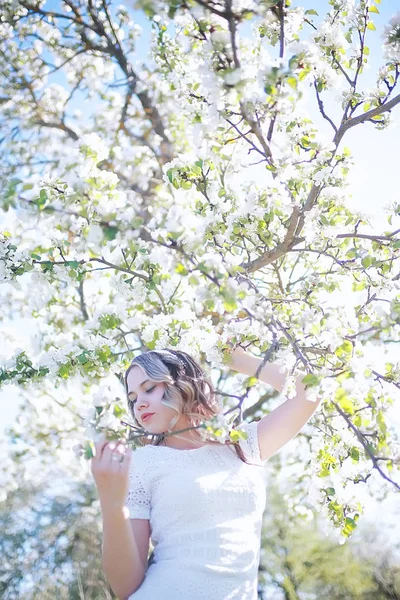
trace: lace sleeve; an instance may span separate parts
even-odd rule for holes
[[[250,461],[258,464],[262,465],[266,462],[261,460],[260,451],[258,440],[257,425],[257,421],[248,422],[242,421],[237,427],[247,433],[247,440],[240,439],[239,443],[245,455]]]
[[[129,475],[129,486],[126,501],[126,506],[129,511],[129,518],[150,519],[151,496],[148,482],[146,478],[146,470],[145,470],[140,449],[133,452]]]

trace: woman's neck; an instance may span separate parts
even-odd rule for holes
[[[173,435],[169,435],[164,438],[164,445],[172,448],[185,450],[190,449],[201,447],[207,444],[197,433],[191,436],[186,431],[185,433]]]

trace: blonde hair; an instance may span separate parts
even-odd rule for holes
[[[128,393],[127,378],[130,371],[134,366],[140,366],[149,378],[158,383],[162,382],[167,385],[161,403],[174,410],[177,414],[171,420],[169,427],[170,432],[182,414],[189,420],[189,427],[198,427],[204,421],[220,413],[222,409],[216,398],[214,387],[210,379],[196,361],[186,352],[166,348],[158,351],[147,351],[134,358],[124,375],[125,392]],[[138,440],[143,445],[164,445],[166,434],[159,434],[145,435]],[[233,446],[239,458],[247,464],[254,464],[247,461],[238,442],[227,440],[224,445]],[[128,408],[135,423],[139,425],[134,413],[134,403],[128,397]],[[220,444],[221,442],[208,439],[208,443]],[[179,434],[174,434],[179,438]]]

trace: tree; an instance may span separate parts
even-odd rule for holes
[[[398,491],[398,455],[386,414],[399,392],[400,363],[389,358],[382,370],[366,354],[371,347],[385,354],[387,345],[399,341],[399,205],[394,203],[388,213],[388,230],[370,232],[364,219],[346,206],[346,180],[352,151],[343,144],[349,130],[363,125],[384,130],[400,100],[397,87],[400,70],[400,16],[393,16],[385,30],[385,61],[376,76],[376,90],[362,90],[362,79],[379,2],[332,0],[325,16],[281,0],[260,3],[140,0],[137,4],[151,25],[150,63],[140,65],[133,55],[141,33],[129,7],[106,0],[63,0],[52,9],[42,0],[5,0],[0,25],[3,226],[0,244],[0,276],[5,284],[2,299],[3,312],[33,318],[36,336],[31,345],[17,348],[1,367],[0,382],[19,386],[28,404],[18,429],[10,433],[26,443],[26,456],[39,451],[50,464],[56,458],[78,478],[85,476],[71,459],[71,439],[83,443],[92,430],[105,427],[121,435],[128,427],[119,376],[137,351],[177,345],[212,366],[226,409],[239,408],[255,392],[256,378],[241,379],[243,393],[228,394],[233,379],[223,363],[228,337],[257,354],[291,368],[284,394],[291,396],[296,375],[305,371],[310,401],[323,396],[323,409],[314,421],[309,474],[301,480],[304,489],[312,479],[313,501],[345,537],[352,534],[362,509],[356,490],[376,472],[388,488]],[[316,107],[330,133],[299,112],[298,103],[305,88],[314,90]],[[324,102],[332,89],[342,91],[341,113],[329,114]],[[262,185],[254,183],[245,156],[252,154],[265,175]],[[270,411],[269,394],[246,411],[250,418]],[[253,21],[251,39],[239,36],[240,24]],[[14,483],[5,475],[4,496]],[[352,290],[338,303],[342,289]]]
[[[49,486],[49,478],[32,477],[31,469],[19,465],[15,474],[20,482],[24,482],[8,494],[7,501],[0,504],[0,520],[1,526],[0,547],[2,558],[0,570],[0,595],[5,600],[15,600],[24,597],[34,600],[49,600],[55,598],[66,600],[101,600],[110,600],[115,597],[110,591],[102,573],[101,560],[101,528],[98,517],[99,506],[91,483],[77,483],[71,479],[67,480],[66,491],[60,489],[60,481],[58,481],[58,490]],[[50,481],[57,481],[57,469],[54,469],[53,477]]]
[[[268,493],[267,507],[264,518],[260,571],[260,580],[264,584],[266,598],[290,600],[302,600],[306,598],[328,598],[332,600],[382,600],[388,598],[396,598],[399,581],[399,557],[394,548],[389,548],[382,552],[382,538],[388,532],[378,532],[372,523],[366,527],[361,535],[357,535],[347,544],[339,546],[331,536],[327,537],[321,531],[318,515],[304,512],[302,516],[291,514],[284,496],[271,478],[267,487]],[[281,591],[281,596],[276,595],[277,590]]]

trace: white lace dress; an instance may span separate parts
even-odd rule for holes
[[[132,519],[150,519],[151,538],[154,548],[154,562],[148,567],[144,580],[138,590],[129,596],[129,600],[256,600],[262,517],[266,501],[264,470],[265,461],[261,461],[257,433],[257,422],[241,423],[240,428],[248,433],[248,440],[239,440],[245,456],[258,466],[249,466],[239,459],[234,449],[222,444],[208,445],[188,450],[175,449],[164,446],[146,446],[138,448],[133,454],[130,471],[130,482],[126,505]]]

